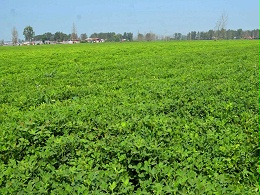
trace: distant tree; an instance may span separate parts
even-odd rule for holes
[[[202,31],[200,32],[199,33],[199,38],[200,40],[204,40],[209,39],[207,37],[207,33]]]
[[[196,39],[196,35],[197,35],[196,31],[191,31],[190,38],[191,36],[191,40],[195,40]]]
[[[104,33],[102,32],[98,34],[98,38],[103,39],[108,41],[109,33]]]
[[[175,40],[181,40],[182,38],[182,34],[180,33],[174,33],[174,36],[173,36]]]
[[[4,45],[4,40],[1,40],[0,43],[0,45]]]
[[[241,29],[237,29],[236,37],[239,39],[243,37],[242,36],[243,30]]]
[[[117,34],[114,32],[109,32],[105,33],[99,32],[101,33],[94,33],[90,35],[90,38],[97,38],[106,40],[108,42],[118,42],[122,40],[123,36],[123,35],[119,33]]]
[[[243,31],[242,36],[245,40],[246,39],[252,38],[251,33],[252,32],[248,30],[244,30],[246,31]]]
[[[61,32],[56,32],[54,35],[54,40],[59,42],[63,41],[61,40],[62,38]]]
[[[18,32],[15,27],[13,27],[12,32],[12,44],[14,45],[18,43]]]
[[[92,33],[94,34],[91,34],[90,38],[98,38],[98,34],[96,33]]]
[[[68,35],[64,33],[60,32],[56,32],[54,35],[54,40],[59,42],[66,41],[68,39]]]
[[[50,32],[46,32],[48,33],[44,33],[44,39],[49,41],[53,41],[54,39],[54,35]]]
[[[44,35],[35,35],[34,38],[35,41],[42,41],[44,39]]]
[[[195,38],[196,40],[200,40],[200,32],[198,31]]]
[[[255,28],[252,32],[252,38],[255,39],[253,38],[257,37],[257,30]]]
[[[208,32],[208,36],[210,40],[212,40],[214,36],[214,30],[209,30]]]
[[[25,36],[25,40],[27,41],[31,41],[34,36],[35,33],[34,32],[32,27],[31,26],[27,26],[24,28],[23,35]]]
[[[145,38],[146,41],[151,41],[152,39],[151,33],[146,33]]]
[[[77,40],[78,39],[76,27],[74,22],[72,28],[71,40]]]
[[[226,37],[226,28],[228,20],[228,15],[224,12],[219,19],[216,24],[215,29],[215,35],[216,39],[220,39],[218,38],[225,39]]]
[[[178,40],[181,40],[182,38],[182,34],[180,33],[178,33]]]
[[[187,40],[191,40],[191,34],[190,31],[187,35]]]
[[[150,32],[145,35],[145,39],[146,41],[150,41],[155,40],[156,36],[154,33]]]
[[[122,37],[123,39],[127,39],[127,34],[128,33],[124,32]]]
[[[235,35],[235,31],[230,29],[229,28],[226,32],[226,39],[234,39]]]
[[[128,41],[132,41],[133,39],[133,33],[130,32],[126,33],[128,32],[124,32],[122,38],[128,40]]]
[[[253,38],[255,39],[259,39],[259,29],[254,29],[252,33]]]
[[[87,34],[85,33],[81,34],[80,37],[81,41],[83,41],[87,39]]]
[[[116,33],[114,32],[110,32],[108,33],[107,34],[107,41],[114,42],[116,37]],[[100,34],[99,33],[99,35],[100,35]]]
[[[129,32],[127,34],[127,38],[129,41],[133,41],[133,33]]]
[[[143,41],[144,39],[144,35],[140,33],[138,33],[137,38],[138,41]]]
[[[119,34],[114,35],[114,41],[116,42],[120,42],[122,39],[122,34],[118,33]]]
[[[177,40],[178,40],[178,33],[174,33],[174,39]]]

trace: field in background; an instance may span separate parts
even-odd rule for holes
[[[259,84],[259,41],[186,41],[182,42],[112,43],[96,44],[56,45],[14,47],[0,47],[0,194],[12,194],[33,192],[39,194],[134,194],[205,194],[258,194],[259,184],[258,164],[259,152],[258,120],[259,108],[258,96]]]

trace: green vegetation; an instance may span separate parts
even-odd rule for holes
[[[53,45],[14,47],[0,47],[0,190],[1,194],[134,194],[258,194],[259,184],[258,163],[259,149],[258,122],[259,105],[258,101],[259,79],[259,41],[188,41],[184,42],[107,43],[99,44]]]

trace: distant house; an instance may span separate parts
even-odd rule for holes
[[[75,40],[77,39],[73,40],[70,40],[66,43],[71,44],[80,43],[80,40]]]
[[[5,46],[9,46],[13,45],[12,41],[5,41],[3,45]]]
[[[22,45],[32,45],[32,43],[30,42],[23,42]]]
[[[42,45],[44,43],[41,41],[36,41],[35,40],[34,45]]]
[[[86,41],[90,43],[96,43],[105,42],[104,39],[96,38],[87,38]]]

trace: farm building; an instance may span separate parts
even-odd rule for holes
[[[86,41],[90,43],[94,43],[105,42],[105,40],[104,39],[96,38],[87,38]]]

